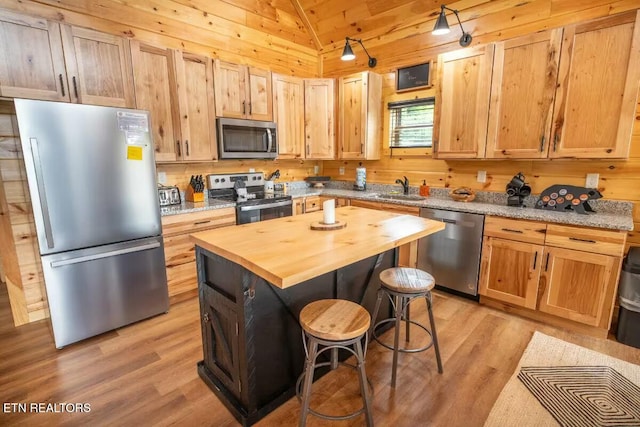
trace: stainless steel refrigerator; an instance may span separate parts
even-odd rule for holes
[[[129,109],[16,99],[15,107],[35,221],[55,344],[57,348],[169,310],[168,295],[159,207],[155,177],[155,162],[148,112]]]

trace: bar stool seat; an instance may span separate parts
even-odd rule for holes
[[[379,278],[381,283],[374,312],[373,319],[377,318],[382,299],[387,294],[394,308],[394,317],[385,319],[371,325],[371,336],[383,346],[394,351],[392,367],[392,387],[396,386],[398,352],[410,353],[421,352],[433,347],[435,351],[438,370],[439,374],[443,372],[432,308],[432,298],[431,291],[435,285],[435,280],[432,275],[420,269],[404,267],[396,267],[386,269],[380,273]],[[410,324],[414,324],[430,336],[430,342],[419,348],[400,348],[399,341],[400,323],[402,319],[406,322],[406,341],[409,341]],[[430,328],[410,319],[409,304],[414,300],[423,296],[426,300],[428,316],[429,316]],[[394,346],[392,346],[380,341],[375,329],[381,324],[395,322]]]
[[[366,352],[363,350],[362,341],[364,337],[366,349],[371,320],[370,316],[366,309],[353,302],[339,299],[316,300],[302,308],[299,319],[302,329],[303,341],[306,353],[305,370],[299,377],[296,387],[297,394],[302,404],[299,426],[305,426],[307,415],[311,413],[322,418],[334,420],[343,420],[355,417],[364,412],[367,426],[373,426],[372,407],[369,387],[364,365]],[[348,365],[358,370],[359,376],[360,390],[363,400],[363,407],[353,413],[341,416],[325,415],[310,408],[310,401],[314,371],[316,367],[329,366],[334,370],[338,364],[338,349],[344,349],[352,353],[356,358],[357,365]],[[331,351],[331,362],[316,363],[318,356],[326,351]],[[304,382],[302,388],[302,395],[299,390],[301,382]]]

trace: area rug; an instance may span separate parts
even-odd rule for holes
[[[573,427],[620,426],[640,426],[640,366],[633,364],[539,333],[535,332],[514,373],[500,394],[485,423],[485,427],[524,426],[569,426]]]

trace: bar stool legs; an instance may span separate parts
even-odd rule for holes
[[[432,296],[430,291],[413,293],[399,292],[393,291],[382,286],[379,290],[370,328],[370,333],[373,338],[386,348],[393,350],[392,373],[391,385],[395,388],[397,380],[397,369],[398,353],[401,352],[411,353],[424,351],[433,346],[435,350],[438,372],[443,374],[443,370],[432,307]],[[402,320],[406,321],[406,342],[409,342],[409,332],[410,324],[414,324],[424,330],[431,338],[431,342],[421,348],[411,349],[404,349],[399,346],[399,336]],[[413,300],[425,297],[430,326],[429,330],[423,325],[409,319],[410,312],[409,305]],[[387,323],[392,321],[395,323],[394,328],[394,345],[390,346],[380,341],[376,333],[376,328],[382,324]],[[384,295],[388,296],[392,302],[394,310],[394,317],[375,323]]]
[[[366,353],[363,349],[362,340],[365,340],[365,350],[368,343],[368,332],[371,323],[369,314],[366,309],[353,302],[339,299],[328,299],[315,301],[306,305],[300,313],[300,322],[302,329],[302,335],[306,356],[304,373],[299,376],[296,386],[296,392],[302,404],[299,426],[304,427],[309,413],[319,417],[332,420],[346,420],[364,413],[367,426],[373,427],[373,420],[371,395],[365,369],[365,359]],[[336,416],[323,414],[313,410],[310,406],[313,379],[315,367],[328,366],[332,369],[336,369],[339,363],[355,369],[358,374],[360,391],[363,401],[363,407],[350,414]],[[338,349],[344,349],[355,356],[356,365],[338,362]],[[317,363],[317,358],[324,352],[328,352],[330,356],[330,361]],[[304,378],[301,397],[300,384]]]
[[[308,340],[308,354],[305,363],[305,369],[301,397],[298,389],[298,396],[302,402],[301,413],[299,423],[300,427],[306,426],[306,419],[310,413],[321,418],[333,420],[344,420],[349,419],[364,413],[367,427],[373,427],[373,421],[371,395],[365,369],[365,353],[363,350],[362,341],[363,337],[368,342],[367,337],[363,335],[354,339],[338,342],[322,340],[303,331],[303,339]],[[329,366],[333,369],[338,366],[337,351],[340,348],[346,349],[356,356],[356,364],[355,368],[358,372],[360,392],[363,400],[363,407],[353,413],[342,416],[333,416],[320,413],[310,408],[310,403],[314,371],[316,367]],[[316,363],[318,356],[325,351],[331,351],[331,362]],[[302,377],[298,379],[298,387]],[[325,347],[319,350],[319,345]],[[354,346],[350,349],[348,346]],[[353,365],[347,365],[353,367]]]

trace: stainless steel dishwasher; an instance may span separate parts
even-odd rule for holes
[[[435,278],[436,287],[464,296],[478,300],[478,286],[479,270],[484,222],[484,215],[427,208],[420,208],[420,216],[446,223],[445,229],[419,240],[418,245],[418,268],[428,272]]]

